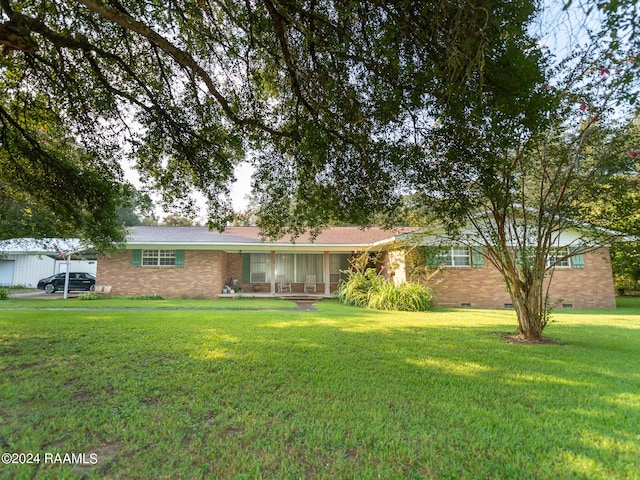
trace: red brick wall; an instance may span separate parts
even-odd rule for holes
[[[563,303],[573,304],[573,308],[616,308],[614,283],[609,249],[604,247],[584,255],[585,269],[556,269],[552,277],[551,300],[553,302],[563,299],[558,307],[561,308]]]
[[[242,255],[217,251],[185,251],[185,264],[184,268],[172,267],[131,267],[131,250],[125,250],[99,260],[97,268],[97,285],[112,285],[112,293],[118,295],[161,295],[165,297],[191,297],[216,298],[229,278],[242,279]],[[570,304],[575,308],[615,308],[615,298],[610,258],[608,247],[584,254],[585,269],[555,269],[550,296],[551,303],[561,300],[559,308],[564,304]],[[494,267],[485,261],[485,268],[445,268],[431,279],[437,305],[459,306],[465,302],[476,308],[502,308],[511,301],[501,276]],[[296,284],[293,291],[302,291],[302,284]],[[250,285],[244,285],[244,291],[252,292]],[[323,284],[318,284],[318,292],[323,293]],[[264,291],[269,291],[269,285],[263,285]]]
[[[226,282],[230,279],[237,280],[239,285],[243,292],[248,292],[252,291],[249,285],[242,285],[242,254],[238,253],[229,253],[224,255],[226,256],[227,267],[226,268]]]
[[[131,250],[125,250],[98,260],[96,285],[112,285],[111,293],[115,295],[125,295],[130,296],[159,294],[165,297],[191,297],[214,298],[221,293],[226,278],[227,256],[223,251],[185,250],[185,267],[131,267]]]
[[[554,273],[550,291],[550,303],[560,302],[556,308],[562,308],[563,304],[571,304],[573,308],[615,308],[615,295],[609,250],[608,248],[602,248],[584,254],[585,269],[557,268]],[[486,259],[484,268],[445,268],[433,277],[430,283],[434,289],[436,306],[459,306],[464,303],[476,308],[504,308],[505,304],[512,303],[501,275]]]

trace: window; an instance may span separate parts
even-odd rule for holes
[[[349,254],[330,254],[329,260],[330,266],[329,265],[330,279],[330,283],[337,283],[341,280],[346,280],[347,275],[343,272],[349,270]]]
[[[176,266],[176,250],[142,250],[142,266]]]
[[[318,282],[324,282],[324,254],[308,254],[276,253],[275,258],[275,279],[281,278],[287,282],[304,283],[307,275],[315,275]],[[243,278],[245,283],[271,283],[271,253],[252,253],[250,254],[243,254]]]
[[[569,252],[568,248],[564,247],[560,247],[556,248],[552,248],[549,253],[547,260],[547,267],[566,268],[571,268],[571,259],[569,256]]]
[[[276,278],[282,277],[285,282],[295,282],[295,254],[285,254],[277,253],[276,256]]]
[[[250,283],[266,283],[271,281],[271,274],[270,261],[271,253],[257,253],[253,254],[250,254]]]
[[[276,277],[282,276],[284,280],[289,282],[304,283],[307,275],[316,275],[317,281],[322,283],[323,279],[323,254],[282,254],[278,253],[276,256]]]
[[[469,247],[457,247],[447,247],[441,250],[437,255],[437,259],[440,264],[451,267],[467,267],[471,265],[470,259],[471,259]]]
[[[316,275],[316,282],[324,282],[324,276],[323,266],[324,255],[322,254],[295,254],[296,266],[296,282],[301,283],[305,283],[307,275]]]

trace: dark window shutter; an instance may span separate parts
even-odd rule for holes
[[[185,261],[184,250],[176,250],[175,253],[175,266],[178,267],[184,267],[185,263]]]
[[[242,256],[242,283],[245,284],[251,283],[250,275],[251,271],[251,254],[245,252]]]
[[[484,266],[484,257],[482,254],[482,249],[481,247],[477,247],[475,248],[471,248],[471,264],[473,268],[483,268]]]
[[[571,264],[571,267],[577,269],[585,269],[584,255],[582,251],[581,247],[576,247],[572,249],[571,253],[572,255],[570,260]]]
[[[350,269],[349,261],[351,256],[350,254],[339,254],[340,269],[339,273],[339,277],[340,281],[346,281],[348,277],[347,273]]]
[[[441,258],[437,255],[443,251],[443,247],[431,246],[425,246],[424,249],[426,268],[439,268],[443,262]]]
[[[140,267],[141,265],[141,252],[143,252],[139,249],[134,249],[136,250],[132,250],[131,259],[131,266],[136,267]]]
[[[349,262],[350,254],[340,254],[340,270],[348,270],[349,268]]]

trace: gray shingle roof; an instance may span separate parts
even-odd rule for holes
[[[259,227],[228,227],[224,232],[212,231],[205,227],[138,226],[130,228],[130,234],[127,239],[128,245],[145,244],[193,244],[217,246],[246,245],[294,245],[298,246],[309,245],[331,245],[368,246],[387,241],[391,241],[396,235],[413,229],[385,230],[377,227],[366,229],[362,229],[358,227],[335,227],[324,229],[313,241],[308,235],[304,235],[292,241],[291,237],[285,237],[274,241],[261,239]]]

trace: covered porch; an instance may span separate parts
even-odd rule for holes
[[[298,249],[291,245],[280,249],[260,250],[227,252],[224,286],[218,297],[229,298],[238,296],[260,298],[314,299],[333,298],[344,271],[349,268],[349,260],[353,253],[344,251],[313,248]]]
[[[241,292],[235,293],[224,293],[217,296],[220,298],[267,298],[271,299],[276,298],[293,301],[317,301],[336,298],[336,294],[331,294],[327,295],[323,294],[295,293],[287,293],[289,292],[281,293],[249,292]]]

